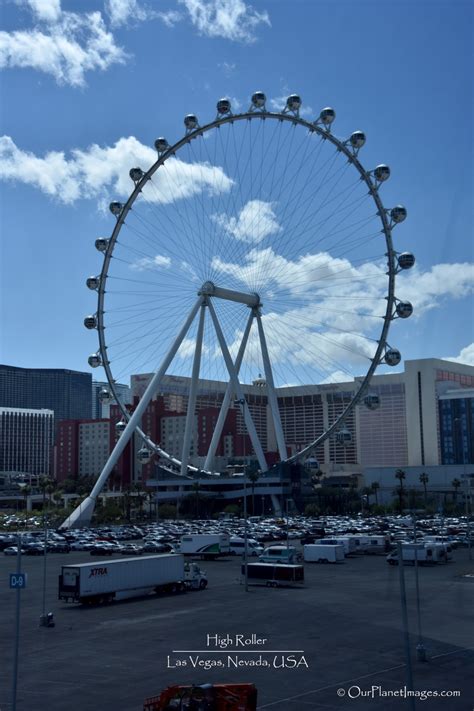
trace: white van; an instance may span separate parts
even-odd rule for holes
[[[244,555],[245,551],[245,539],[240,537],[233,537],[230,539],[230,543],[229,552],[233,555]],[[247,538],[247,555],[253,557],[260,556],[263,552],[263,548],[255,539]]]
[[[264,549],[263,553],[259,557],[259,561],[263,563],[273,563],[296,564],[301,560],[301,555],[294,546],[274,545],[275,546],[270,546]]]

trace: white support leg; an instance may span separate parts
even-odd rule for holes
[[[188,331],[203,301],[203,297],[199,297],[175,340],[164,359],[159,369],[155,373],[131,418],[109,457],[89,496],[72,513],[62,524],[60,528],[69,528],[89,524],[91,519],[97,498],[109,476],[136,428],[140,423],[142,417],[149,403],[156,392],[162,379]]]
[[[226,365],[232,385],[232,388],[238,399],[245,403],[243,391],[240,383],[231,357],[213,306],[209,299],[208,306],[214,325],[219,343]],[[244,407],[244,416],[247,429],[262,472],[266,472],[268,468],[260,441],[248,407]]]
[[[181,475],[185,476],[187,472],[191,441],[194,428],[196,396],[200,369],[206,305],[202,304],[200,310],[200,315],[196,341],[191,380],[187,409],[184,438],[181,461]]]
[[[222,432],[229,407],[233,390],[233,386],[231,381],[229,381],[224,397],[217,422],[213,434],[204,466],[204,470],[209,471],[213,470],[215,454]],[[235,368],[237,375],[239,373],[254,316],[253,310],[251,310],[246,326],[235,363]]]
[[[273,420],[278,449],[281,461],[285,461],[288,455],[283,433],[283,431],[274,384],[273,376],[265,336],[261,319],[261,314],[256,309],[256,317],[264,367],[265,376],[268,393],[268,399]]]

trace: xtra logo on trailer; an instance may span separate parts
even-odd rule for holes
[[[107,567],[99,567],[91,569],[89,576],[89,578],[94,577],[105,575],[107,575]]]

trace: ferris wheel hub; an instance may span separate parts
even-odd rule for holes
[[[259,294],[255,293],[246,293],[228,289],[217,286],[211,281],[205,281],[198,293],[199,296],[212,296],[227,300],[245,304],[252,308],[258,308],[262,305],[261,303]]]

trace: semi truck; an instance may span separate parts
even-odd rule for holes
[[[336,563],[345,559],[344,545],[333,545],[311,544],[303,545],[303,554],[305,562],[328,563]]]
[[[160,592],[179,592],[188,589],[204,589],[207,585],[207,576],[196,563],[185,563],[184,557],[179,554],[165,554],[161,555],[117,559],[62,566],[59,578],[58,599],[68,602],[77,602],[85,604],[97,604]]]
[[[286,564],[264,563],[254,563],[242,564],[241,571],[242,576],[245,577],[245,569],[247,566],[247,578],[250,583],[260,584],[264,584],[268,587],[277,587],[281,585],[300,584],[304,584],[304,566],[296,564]]]
[[[230,536],[227,534],[192,534],[182,536],[180,544],[180,553],[187,555],[201,556],[204,559],[211,559],[230,554]]]

